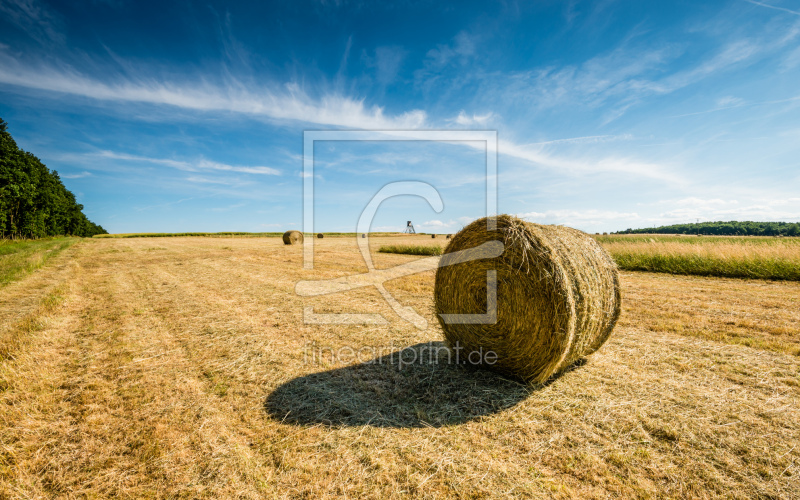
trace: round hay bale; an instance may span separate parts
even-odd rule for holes
[[[289,230],[291,231],[286,231],[283,235],[283,240],[284,244],[289,245],[299,244],[303,243],[304,239],[303,234],[299,231],[293,230]]]
[[[317,236],[318,239],[320,239],[324,238],[324,234],[322,233],[318,233]]]
[[[446,239],[450,239],[452,238],[452,234],[447,234],[446,237]]]
[[[435,307],[446,340],[451,347],[459,349],[462,360],[534,383],[542,383],[582,358],[596,351],[609,337],[620,314],[621,295],[618,271],[614,262],[595,240],[584,233],[567,227],[532,224],[508,215],[497,216],[497,231],[487,232],[486,217],[473,222],[456,234],[444,250],[441,264],[446,264],[449,253],[472,248],[491,240],[502,240],[505,250],[501,256],[437,268],[434,291]],[[497,270],[497,301],[490,305],[496,312],[496,324],[446,324],[439,314],[483,314],[487,312],[487,273],[491,270]]]
[[[364,238],[366,238],[366,234],[364,233],[362,233],[361,237]]]
[[[436,234],[432,234],[431,237],[435,239],[436,238]]]

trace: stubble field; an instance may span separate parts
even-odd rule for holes
[[[410,362],[440,345],[441,334],[432,309],[433,272],[390,281],[386,287],[403,305],[411,306],[429,321],[424,331],[398,319],[374,287],[309,299],[294,293],[297,281],[338,277],[366,271],[353,238],[317,239],[315,270],[302,270],[302,248],[284,246],[279,238],[172,238],[84,240],[62,251],[39,270],[0,289],[0,498],[99,497],[375,498],[652,497],[794,497],[800,487],[800,282],[744,280],[624,272],[622,319],[608,343],[584,363],[543,387],[527,387],[483,371],[475,372],[444,363]],[[317,313],[382,313],[387,325],[304,325],[303,310],[309,306]],[[380,245],[431,244],[430,236],[372,238],[373,256],[378,267],[391,267],[420,257],[377,253]],[[313,355],[322,352],[355,353],[378,363]]]

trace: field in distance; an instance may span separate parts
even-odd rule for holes
[[[366,272],[355,238],[315,239],[315,269],[304,271],[302,247],[284,245],[279,237],[83,239],[60,252],[40,269],[0,289],[0,497],[111,496],[150,497],[402,498],[623,497],[793,497],[800,486],[800,283],[623,272],[623,316],[611,339],[596,355],[543,387],[527,387],[486,372],[458,368],[439,356],[441,333],[432,308],[433,272],[390,281],[385,286],[402,305],[413,307],[429,321],[423,331],[399,320],[375,288],[305,299],[293,293],[297,281],[335,278]],[[387,325],[305,324],[303,318],[309,306],[316,314],[377,312],[387,317]],[[422,245],[422,237],[377,237],[370,240],[376,267],[389,268],[420,257],[377,252],[381,245]]]
[[[788,237],[757,237],[634,235],[594,236],[612,256],[622,270],[663,272],[672,274],[786,280],[800,281],[800,238]]]
[[[594,235],[595,239],[611,254],[620,269],[634,271],[661,272],[670,274],[800,281],[800,238],[705,236],[701,237],[684,235]],[[417,241],[410,245],[387,245],[379,249],[380,252],[416,255],[439,255],[447,241],[443,240],[433,241],[429,239]]]
[[[595,235],[594,237],[611,255],[622,270],[669,273],[670,274],[800,281],[800,238],[705,236],[701,237],[684,235]],[[387,245],[378,251],[388,253],[402,253],[412,255],[440,255],[446,240],[433,241],[428,238],[409,245]]]

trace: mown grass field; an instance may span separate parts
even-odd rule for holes
[[[800,238],[746,237],[713,237],[646,235],[608,235],[594,237],[611,255],[621,269],[626,270],[688,275],[800,281]],[[448,241],[436,242],[423,241],[416,245],[390,245],[380,248],[380,252],[414,255],[439,255]]]
[[[649,235],[611,235],[595,237],[612,256],[622,270],[662,272],[671,274],[787,280],[800,281],[800,238],[679,236]]]
[[[28,273],[45,265],[49,259],[54,257],[80,239],[71,237],[58,237],[56,238],[46,238],[35,240],[0,240],[0,287]]]
[[[624,303],[621,321],[608,343],[585,363],[542,387],[527,387],[486,372],[474,372],[444,363],[408,362],[409,357],[438,345],[441,334],[432,309],[433,272],[388,281],[387,288],[402,305],[413,307],[429,321],[423,331],[399,320],[375,288],[306,299],[293,293],[298,280],[336,278],[366,271],[354,238],[315,240],[315,270],[303,270],[301,247],[283,245],[279,238],[170,238],[82,240],[49,260],[48,264],[0,289],[0,468],[0,498],[102,497],[271,498],[573,498],[577,497],[792,498],[800,489],[800,283],[623,272]],[[308,307],[316,314],[377,312],[388,318],[386,325],[304,324]],[[430,245],[429,236],[371,239],[376,267],[388,268],[420,257],[377,252],[381,245]],[[313,357],[318,346],[349,354],[345,358]]]
[[[432,256],[441,255],[443,251],[443,247],[438,245],[432,245],[428,244],[426,245],[381,245],[378,250],[379,252],[386,253],[414,255],[421,255]]]

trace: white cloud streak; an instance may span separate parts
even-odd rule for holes
[[[121,76],[106,82],[86,75],[67,65],[56,66],[24,64],[4,51],[0,55],[0,83],[30,89],[74,95],[92,99],[130,103],[143,103],[172,106],[195,111],[228,111],[279,120],[292,120],[322,125],[367,129],[413,129],[423,127],[428,117],[423,110],[412,110],[396,116],[386,116],[382,107],[365,105],[363,101],[331,93],[315,100],[293,82],[271,89],[249,85],[237,80],[230,80],[224,85],[162,81]]]
[[[797,11],[778,6],[776,6],[753,0],[744,0],[749,3],[760,6],[772,9],[789,13],[800,16],[800,11]]]
[[[519,145],[509,141],[500,140],[498,146],[499,154],[528,161],[535,164],[564,174],[577,175],[608,173],[630,175],[649,178],[676,184],[682,184],[686,182],[683,178],[661,165],[624,157],[607,156],[592,158],[571,158],[563,156],[559,156],[546,152],[544,147],[532,145]]]
[[[201,159],[193,163],[185,161],[159,158],[153,158],[114,152],[110,151],[104,151],[91,155],[93,156],[115,160],[151,163],[191,172],[206,171],[221,171],[265,175],[281,175],[280,171],[271,167],[259,166],[235,166],[211,161],[205,159]]]
[[[68,174],[60,173],[59,171],[59,175],[61,178],[68,179],[75,179],[87,177],[92,176],[91,172],[83,171],[78,173],[72,174]]]
[[[588,136],[558,139],[527,144],[524,146],[547,146],[565,144],[591,144],[602,143],[620,140],[629,140],[634,137],[630,134],[625,134],[621,135],[604,135]]]
[[[494,117],[494,113],[490,112],[483,115],[474,114],[471,116],[468,115],[462,110],[457,117],[448,121],[457,123],[457,124],[466,126],[471,125],[484,125],[490,120]]]

